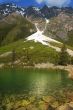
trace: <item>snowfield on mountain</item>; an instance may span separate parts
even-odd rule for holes
[[[47,19],[45,19],[46,22],[45,27],[41,32],[39,28],[38,29],[38,25],[39,24],[35,23],[35,26],[37,30],[37,32],[31,35],[26,38],[27,41],[32,41],[42,43],[44,45],[46,45],[54,49],[58,52],[62,51],[61,50],[59,47],[53,46],[49,43],[51,42],[58,43],[62,44],[62,43],[58,41],[46,36],[43,34],[46,29],[47,25],[50,21]],[[67,51],[69,54],[69,55],[73,56],[73,51],[71,49],[67,49]],[[24,42],[25,42],[25,41],[24,40]]]
[[[38,24],[35,23],[35,26],[37,30],[37,32],[33,34],[26,38],[26,40],[31,41],[29,40],[33,40],[33,41],[42,43],[44,45],[49,45],[49,42],[61,43],[51,38],[44,35],[43,34],[47,26],[47,25],[49,22],[49,20],[45,19],[46,21],[45,29],[44,28],[41,32],[39,28],[38,29]]]

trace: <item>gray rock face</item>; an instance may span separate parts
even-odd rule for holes
[[[72,31],[73,33],[73,15],[70,15],[72,16],[65,14],[67,13],[61,12],[59,15],[51,19],[50,20],[50,21],[46,29],[45,34],[48,36],[61,41],[65,42],[69,44],[72,44],[73,42],[72,35],[73,37]],[[51,33],[51,36],[49,36],[50,34],[48,33]]]

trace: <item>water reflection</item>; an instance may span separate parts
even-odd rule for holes
[[[22,70],[13,70],[9,69],[11,70],[0,70],[0,92],[4,92],[3,91],[6,93],[8,92],[15,93],[19,93],[17,94],[21,93],[21,94],[23,93],[27,95],[36,95],[37,97],[40,96],[49,94],[51,90],[51,94],[52,93],[56,90],[63,89],[61,88],[66,88],[68,87],[73,88],[73,80],[72,82],[69,78],[68,80],[67,74],[66,74],[62,71],[57,71],[41,70],[26,70],[28,69]]]

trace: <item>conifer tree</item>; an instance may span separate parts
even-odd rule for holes
[[[63,46],[62,46],[59,58],[59,65],[62,65],[67,66],[67,65],[69,62],[69,57],[70,57],[67,51],[67,49],[64,43]]]
[[[14,66],[15,59],[16,57],[16,53],[14,48],[12,51],[12,65]]]

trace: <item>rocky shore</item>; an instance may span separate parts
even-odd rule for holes
[[[54,69],[60,69],[68,71],[69,75],[70,76],[68,77],[73,79],[73,65],[62,66],[60,65],[55,65],[51,63],[43,63],[41,64],[35,64],[35,68],[39,68],[39,69],[43,68],[41,69],[45,68],[43,69],[47,68],[45,69],[51,69],[49,68]]]
[[[66,70],[69,74],[69,78],[73,79],[73,65],[62,66],[60,65],[55,65],[51,63],[40,63],[42,64],[38,63],[40,64],[36,64],[29,66],[24,66],[24,64],[19,64],[19,65],[17,64],[21,62],[20,61],[18,62],[16,61],[14,65],[15,67],[26,68],[32,68],[45,69],[55,69]],[[0,69],[5,68],[3,67],[8,68],[10,67],[10,69],[12,65],[10,64],[12,63],[10,63],[6,65],[3,63],[1,64],[0,65]]]
[[[68,91],[64,94],[61,93],[61,95],[60,97],[57,93],[56,96],[43,96],[40,98],[33,96],[26,97],[28,96],[25,97],[24,95],[12,95],[8,96],[10,95],[5,95],[4,97],[0,95],[0,110],[73,110],[73,92],[69,93],[71,92]],[[61,92],[63,91],[59,91]]]

